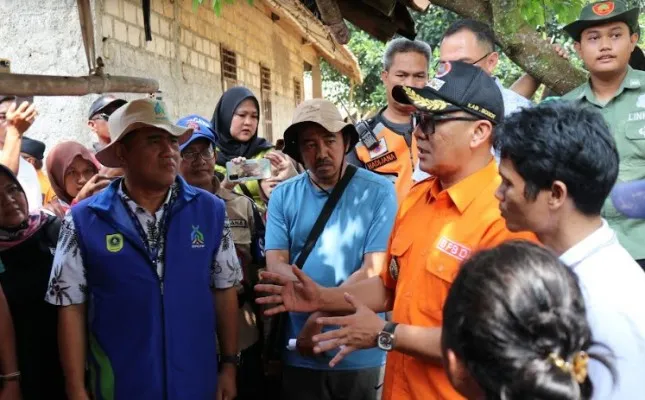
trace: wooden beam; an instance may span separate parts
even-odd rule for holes
[[[416,11],[422,12],[426,12],[431,4],[429,0],[402,0],[401,2],[408,7]]]
[[[363,0],[363,3],[367,4],[381,13],[388,17],[390,17],[393,15],[397,0]]]
[[[7,95],[26,96],[81,96],[94,93],[153,93],[159,90],[159,84],[155,79],[121,76],[89,76],[75,77],[1,73],[0,73],[0,93]]]

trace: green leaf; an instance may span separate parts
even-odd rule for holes
[[[213,0],[213,10],[218,17],[220,17],[222,12],[222,0]]]

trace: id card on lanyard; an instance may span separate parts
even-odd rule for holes
[[[170,216],[173,203],[174,203],[172,193],[170,201],[162,206],[164,210],[160,218],[161,222],[159,226],[159,238],[155,242],[155,246],[151,246],[149,238],[139,219],[123,197],[121,199],[139,234],[143,243],[149,258],[156,268],[159,261],[162,243],[165,243],[165,239]]]

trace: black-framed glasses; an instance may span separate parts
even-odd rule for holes
[[[435,133],[436,125],[438,122],[459,121],[470,121],[472,122],[480,120],[480,118],[474,117],[452,116],[440,116],[428,113],[422,112],[414,112],[413,115],[413,127],[416,129],[417,125],[426,136],[431,135]]]
[[[472,62],[471,65],[475,65],[482,61],[492,54],[494,52],[489,52],[476,61]]]
[[[486,54],[477,60],[469,64],[474,65],[475,65],[482,61],[492,54],[495,51],[493,51],[486,53]],[[438,60],[434,63],[433,70],[437,70],[439,66],[441,63],[445,63],[447,61]],[[463,60],[458,60],[463,62],[468,63],[467,61]]]
[[[208,148],[200,152],[185,152],[181,154],[182,159],[188,161],[193,162],[197,160],[199,156],[200,157],[204,160],[211,160],[215,157],[215,153],[212,148]]]

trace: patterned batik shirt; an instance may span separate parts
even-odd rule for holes
[[[45,300],[51,304],[64,306],[85,303],[87,296],[87,274],[86,267],[81,254],[78,236],[71,213],[68,212],[61,225],[61,229],[53,263],[53,267]],[[178,195],[178,186],[174,184],[168,194],[162,206],[153,214],[136,204],[123,190],[121,185],[117,193],[136,217],[145,231],[148,248],[160,248],[161,252],[156,264],[157,274],[163,278],[164,260],[164,237],[162,229],[165,214]],[[211,270],[211,287],[217,289],[225,289],[235,286],[242,278],[242,272],[233,243],[228,216],[225,216],[224,228],[219,249],[212,263]],[[170,243],[176,243],[171,239]]]

